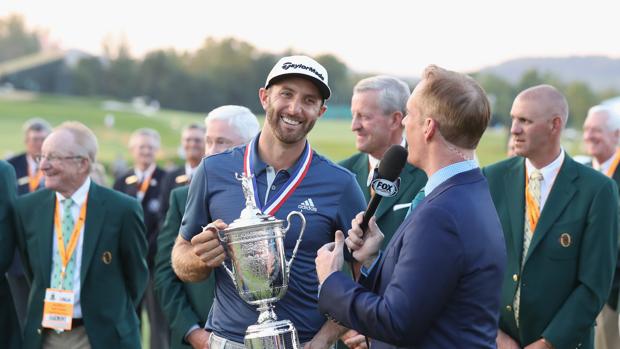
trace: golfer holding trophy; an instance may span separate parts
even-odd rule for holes
[[[314,151],[305,137],[326,110],[325,102],[330,96],[327,72],[319,63],[306,56],[288,56],[278,61],[269,74],[264,87],[259,89],[259,98],[267,116],[262,130],[249,144],[203,159],[191,183],[186,210],[172,254],[173,267],[180,279],[191,282],[202,280],[214,272],[216,285],[214,302],[206,324],[196,324],[212,332],[208,345],[211,349],[272,348],[329,348],[343,329],[317,311],[318,283],[314,262],[318,248],[333,240],[336,229],[347,232],[355,215],[365,209],[365,201],[353,175]]]

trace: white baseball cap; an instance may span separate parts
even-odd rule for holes
[[[281,58],[274,66],[266,79],[265,88],[269,87],[274,83],[289,75],[294,75],[310,79],[319,89],[324,99],[328,100],[331,94],[331,91],[328,85],[328,75],[326,69],[320,64],[310,57],[299,55],[295,56],[289,56]]]

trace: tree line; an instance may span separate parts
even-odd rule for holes
[[[533,68],[523,73],[518,82],[512,84],[506,80],[496,75],[490,74],[471,74],[483,87],[489,96],[492,106],[494,122],[498,122],[505,125],[510,125],[510,110],[514,99],[519,92],[529,87],[541,84],[550,84],[556,87],[566,96],[569,106],[569,113],[568,126],[580,129],[582,126],[589,108],[600,103],[605,100],[614,97],[620,96],[620,92],[614,89],[608,89],[601,91],[592,90],[586,82],[578,81],[564,82],[560,77],[548,72],[542,73]]]
[[[90,56],[82,58],[74,65],[64,68],[70,82],[64,93],[82,96],[101,96],[123,100],[128,100],[135,96],[145,96],[157,100],[163,108],[193,111],[202,113],[224,104],[238,104],[247,106],[257,112],[263,112],[255,92],[264,84],[267,73],[281,56],[298,53],[292,51],[273,53],[261,51],[249,43],[233,38],[216,39],[208,37],[197,50],[180,52],[173,49],[162,49],[151,51],[141,58],[132,57],[128,43],[122,41],[116,44],[105,43],[102,57]],[[589,107],[620,93],[614,90],[595,91],[584,81],[565,82],[553,74],[531,70],[524,73],[518,82],[512,83],[496,75],[473,73],[473,77],[478,80],[488,93],[492,103],[495,123],[509,124],[511,104],[518,92],[528,87],[543,83],[549,83],[559,88],[567,97],[570,107],[569,126],[581,127]],[[15,58],[40,51],[44,33],[27,28],[24,19],[18,15],[10,15],[0,19],[0,63]],[[329,105],[348,108],[354,84],[360,79],[369,75],[355,72],[336,56],[330,53],[313,57],[327,68],[331,87],[333,93]],[[406,79],[413,89],[416,82]]]

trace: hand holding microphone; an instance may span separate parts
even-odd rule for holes
[[[351,251],[354,258],[359,262],[369,267],[375,259],[383,241],[383,234],[372,218],[383,196],[394,196],[398,192],[399,186],[399,182],[398,177],[406,162],[407,156],[407,150],[403,147],[399,145],[392,145],[385,153],[378,170],[378,175],[373,179],[372,184],[375,193],[371,199],[365,212],[358,214],[352,222],[352,227],[345,242]]]
[[[376,224],[374,217],[370,218],[366,231],[361,229],[361,224],[364,216],[364,212],[360,212],[352,221],[352,227],[348,232],[348,236],[345,243],[350,250],[353,258],[367,268],[369,268],[377,257],[379,251],[382,245],[384,235]]]

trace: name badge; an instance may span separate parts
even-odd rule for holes
[[[73,291],[69,290],[65,290],[48,288],[45,294],[43,313],[42,327],[60,331],[71,330],[72,324],[74,300],[75,296]]]

